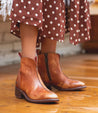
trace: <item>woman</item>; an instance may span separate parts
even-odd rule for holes
[[[60,55],[56,53],[55,54],[57,41],[62,42],[63,42],[65,32],[71,31],[70,32],[70,42],[75,45],[81,42],[85,41],[90,40],[89,31],[91,27],[90,25],[89,4],[86,0],[71,0],[70,3],[70,8],[68,11],[68,3],[63,0],[13,0],[13,3],[10,17],[9,18],[11,21],[11,28],[10,33],[20,38],[21,38],[22,53],[20,54],[21,58],[20,69],[17,77],[16,84],[15,93],[17,98],[21,98],[25,97],[26,100],[30,102],[40,103],[55,102],[59,101],[58,97],[55,93],[50,90],[51,86],[52,86],[60,90],[66,91],[67,90],[79,90],[85,88],[85,83],[81,82],[82,81],[73,80],[64,75],[62,71],[59,63],[59,59]],[[37,63],[36,56],[36,47],[40,46],[41,43],[41,50],[37,52],[38,56],[38,61]]]

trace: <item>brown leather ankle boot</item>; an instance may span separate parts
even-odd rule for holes
[[[78,90],[82,89],[86,87],[84,83],[80,81],[74,80],[69,78],[64,75],[61,69],[59,59],[60,59],[60,55],[55,53],[42,53],[44,54],[39,54],[38,57],[38,70],[45,85],[50,89],[51,87],[52,86],[60,90]]]
[[[45,87],[45,86],[42,81],[38,72],[36,64],[34,60],[26,57],[22,57],[21,59],[21,63],[19,73],[16,80],[16,85],[15,94],[17,98],[22,99],[20,98],[25,98],[27,101],[37,103],[42,103],[53,102],[57,102],[59,100],[57,95]]]

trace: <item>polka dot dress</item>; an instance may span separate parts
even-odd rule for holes
[[[64,1],[66,0],[14,0],[11,12],[11,14],[9,17],[9,18],[11,21],[11,26],[10,33],[20,38],[20,23],[23,23],[29,25],[35,26],[39,29],[38,30],[37,47],[39,47],[41,41],[45,38],[49,38],[52,40],[56,40],[60,42],[63,42],[64,40],[64,35],[66,32],[70,32],[70,36],[69,38],[71,43],[75,45],[81,42],[88,40],[90,40],[90,36],[89,31],[91,27],[90,23],[89,6],[89,2],[88,4],[87,0],[71,0],[70,2],[70,6],[69,8],[67,2]]]

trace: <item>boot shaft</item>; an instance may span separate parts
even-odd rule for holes
[[[60,62],[59,63],[60,57],[60,55],[55,53],[45,53],[43,54],[39,54],[38,57],[38,69],[43,81],[48,82],[48,83],[52,81],[52,79],[57,79],[55,78],[59,76],[55,76],[60,73],[61,73]]]
[[[16,85],[19,89],[20,88],[24,87],[23,84],[26,86],[27,85],[23,82],[26,81],[29,85],[30,80],[32,83],[32,79],[34,81],[33,84],[35,84],[35,80],[37,83],[38,79],[38,75],[37,68],[36,64],[34,60],[26,57],[23,57],[21,58],[20,67],[16,81]]]

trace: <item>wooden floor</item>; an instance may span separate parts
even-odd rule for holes
[[[17,99],[14,95],[14,91],[15,81],[17,73],[19,66],[19,64],[10,66],[0,67],[0,113],[98,113],[98,54],[96,55],[92,55],[88,54],[90,55],[80,55],[76,56],[66,57],[61,58],[61,63],[63,72],[70,76],[69,77],[80,80],[86,83],[87,87],[84,91],[58,91],[54,89],[53,88],[54,93],[55,91],[59,97],[60,101],[58,104],[38,104],[30,103],[24,100]]]

